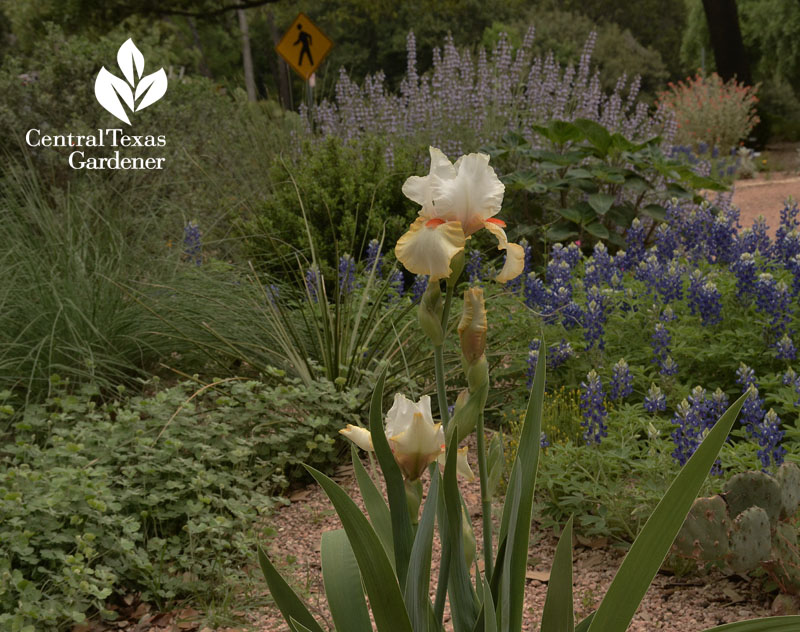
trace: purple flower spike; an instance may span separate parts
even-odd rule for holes
[[[666,410],[666,398],[659,387],[653,383],[648,391],[644,401],[644,407],[647,412],[654,413]]]
[[[632,384],[633,378],[630,372],[627,362],[622,357],[614,366],[612,370],[610,397],[611,401],[619,401],[629,396],[632,392]]]
[[[605,422],[607,415],[604,401],[605,397],[600,377],[594,369],[587,374],[586,382],[581,382],[580,408],[584,419],[581,424],[584,429],[584,439],[587,445],[594,443],[599,444],[603,438],[607,436],[607,427]]]

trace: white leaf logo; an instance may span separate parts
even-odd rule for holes
[[[167,87],[167,77],[163,68],[142,78],[145,63],[143,55],[130,38],[118,49],[117,62],[125,80],[121,79],[102,67],[95,80],[95,94],[98,101],[106,110],[126,124],[130,124],[128,113],[123,105],[123,102],[131,112],[139,111],[159,100],[165,94]]]

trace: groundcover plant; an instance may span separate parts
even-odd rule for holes
[[[507,242],[499,214],[504,188],[488,163],[488,157],[470,153],[453,164],[433,148],[430,174],[407,181],[403,192],[421,205],[420,217],[397,243],[396,256],[410,271],[431,277],[419,306],[420,327],[433,346],[440,421],[434,422],[428,397],[413,401],[398,393],[384,423],[382,405],[385,374],[378,381],[370,403],[369,428],[350,426],[342,432],[358,446],[375,454],[386,483],[388,504],[353,450],[353,464],[368,516],[363,514],[344,490],[317,469],[307,468],[329,497],[344,528],[323,534],[321,545],[323,579],[334,625],[342,632],[376,630],[417,632],[442,630],[445,598],[449,599],[454,631],[521,631],[526,566],[542,428],[542,410],[548,349],[541,344],[533,374],[531,392],[502,510],[496,544],[491,521],[491,472],[485,442],[484,411],[489,385],[489,366],[485,355],[489,317],[482,287],[467,288],[458,329],[468,396],[460,399],[450,418],[444,384],[443,346],[456,284],[463,271],[465,239],[482,228],[488,228],[508,255],[497,282],[510,282],[524,270],[524,254]],[[572,588],[572,519],[567,521],[556,550],[541,625],[541,631],[624,631],[667,553],[719,451],[749,395],[747,391],[722,414],[694,449],[634,542],[598,609],[583,621],[574,622]],[[458,444],[476,431],[483,523],[482,571],[475,561],[475,544],[458,485],[457,472],[470,476]],[[273,598],[292,630],[322,632],[323,628],[259,548],[259,560]],[[719,630],[797,630],[800,617],[788,616],[741,622],[713,628]],[[433,601],[430,597],[432,543],[437,526],[443,554]],[[427,470],[429,482],[424,504],[422,478]],[[474,564],[474,584],[469,569]]]

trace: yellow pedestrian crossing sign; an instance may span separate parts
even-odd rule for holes
[[[302,11],[294,21],[276,47],[276,51],[281,55],[292,68],[306,80],[314,73],[333,46],[332,42]]]

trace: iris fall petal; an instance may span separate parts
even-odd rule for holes
[[[465,242],[465,237],[459,222],[433,222],[423,217],[419,217],[411,226],[409,230],[399,239],[395,248],[395,254],[398,260],[411,272],[415,274],[430,275],[431,281],[449,277],[451,273],[450,262],[454,256],[464,248]]]

